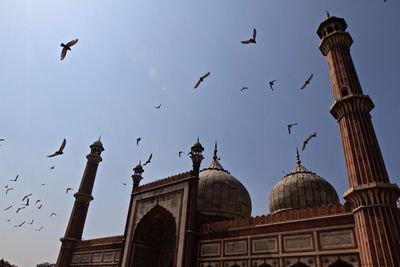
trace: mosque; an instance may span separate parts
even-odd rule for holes
[[[320,24],[317,33],[321,40],[319,47],[328,62],[334,101],[329,111],[337,121],[340,129],[349,184],[349,188],[344,194],[345,204],[340,204],[337,192],[329,182],[306,168],[298,157],[293,170],[275,185],[269,197],[269,214],[251,217],[252,203],[248,192],[241,182],[219,163],[216,146],[213,159],[207,168],[201,169],[203,146],[197,141],[191,148],[192,169],[186,172],[141,185],[143,169],[140,164],[134,168],[132,193],[123,235],[86,240],[81,240],[98,166],[102,160],[101,154],[104,150],[102,143],[96,140],[90,147],[91,151],[87,156],[87,163],[71,214],[56,263],[57,267],[119,266],[124,267],[323,267],[342,267],[375,266],[400,267],[400,210],[395,204],[400,195],[399,186],[390,182],[369,113],[374,107],[372,100],[363,93],[350,53],[353,40],[347,30],[347,24],[343,18],[329,16]]]

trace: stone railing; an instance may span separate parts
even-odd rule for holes
[[[192,176],[192,171],[186,171],[188,172],[181,173],[176,175],[161,179],[145,184],[142,185],[137,188],[135,192],[139,192],[143,191],[157,187],[177,181],[186,179]]]
[[[121,235],[119,236],[115,236],[99,238],[87,240],[82,240],[78,242],[76,247],[78,248],[81,247],[89,247],[101,245],[107,245],[121,243],[122,245],[123,237],[125,236]]]
[[[214,232],[226,231],[232,228],[252,226],[267,224],[278,223],[312,218],[332,215],[339,214],[350,213],[351,209],[350,205],[346,204],[344,205],[338,204],[336,205],[331,205],[311,208],[289,211],[272,214],[240,219],[230,220],[208,223],[201,225],[201,232],[205,233]]]

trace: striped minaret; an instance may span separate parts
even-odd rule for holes
[[[91,152],[86,156],[88,161],[84,172],[78,192],[74,194],[76,200],[75,201],[68,225],[64,237],[60,239],[62,244],[61,247],[56,264],[56,267],[66,267],[70,266],[71,259],[73,251],[78,241],[81,240],[90,201],[93,200],[92,192],[99,163],[102,161],[101,154],[104,150],[103,145],[99,139],[90,146]]]
[[[317,33],[321,39],[319,48],[323,55],[327,57],[332,85],[334,101],[330,111],[339,124],[343,147],[349,184],[349,188],[344,194],[344,198],[352,205],[358,236],[361,266],[375,266],[396,267],[400,266],[400,220],[395,202],[400,194],[400,190],[396,184],[391,184],[386,169],[370,116],[370,111],[375,107],[368,95],[364,95],[350,54],[350,47],[354,41],[346,30],[347,26],[345,19],[329,16],[318,27]]]

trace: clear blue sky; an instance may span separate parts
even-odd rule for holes
[[[310,133],[316,131],[318,135],[301,155],[304,166],[330,181],[340,196],[348,187],[338,125],[328,112],[333,99],[326,60],[318,50],[319,39],[315,32],[328,9],[332,15],[345,18],[354,41],[351,52],[365,93],[370,95],[376,106],[372,112],[373,122],[392,182],[400,183],[398,104],[400,95],[398,85],[400,48],[400,2],[395,0],[320,1],[314,0],[296,1],[278,0],[232,1],[228,0],[184,1],[139,0],[135,1],[70,0],[66,1],[32,0],[0,0],[0,137],[7,140],[0,145],[0,186],[10,185],[15,188],[6,195],[3,186],[0,191],[0,256],[22,267],[32,266],[45,261],[55,262],[74,200],[72,193],[64,194],[67,187],[78,189],[90,144],[101,135],[105,149],[96,180],[84,234],[84,239],[123,234],[130,194],[132,168],[153,153],[153,161],[145,169],[143,184],[191,169],[190,158],[178,158],[178,150],[188,151],[198,136],[205,148],[203,168],[210,163],[214,140],[218,140],[221,164],[247,187],[253,203],[253,215],[267,214],[268,210],[267,200],[273,185],[295,166],[295,150]],[[31,206],[16,214],[14,210],[21,205],[22,196],[32,192],[31,203],[42,198],[43,208],[39,210]],[[60,44],[76,38],[80,40],[64,60],[60,62]],[[57,149],[64,137],[68,140],[63,156],[50,159],[45,157]],[[258,28],[257,44],[244,46],[239,41],[250,38],[253,27]],[[193,89],[198,77],[209,71],[210,75],[197,91]],[[300,92],[299,87],[311,73],[315,75],[309,87]],[[289,122],[299,122],[292,135],[288,136],[286,126]],[[267,88],[267,81],[277,79],[275,92]],[[12,226],[35,218],[34,224],[16,228]],[[135,142],[138,136],[144,137],[139,147]],[[17,183],[8,182],[18,174],[20,178]],[[248,86],[249,90],[240,93],[241,86]],[[56,217],[49,218],[51,212],[57,213]],[[160,111],[153,107],[162,104]],[[44,227],[39,233],[33,229]],[[3,211],[10,204],[13,208]]]

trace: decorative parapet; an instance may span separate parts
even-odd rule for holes
[[[189,178],[193,176],[192,173],[192,171],[188,171],[183,173],[182,173],[172,176],[162,179],[157,180],[140,186],[135,190],[135,193],[147,190],[158,187],[175,182]]]
[[[299,220],[321,217],[340,214],[351,213],[351,208],[349,204],[342,205],[341,203],[336,205],[331,205],[311,208],[289,211],[282,212],[254,217],[223,221],[208,223],[201,225],[201,232],[203,233],[216,232],[227,231],[233,228],[238,228],[245,227],[268,224],[280,223]]]
[[[77,243],[76,248],[91,247],[97,246],[110,245],[122,243],[124,236],[122,235],[118,236],[115,236],[99,238],[87,240],[82,240]]]

